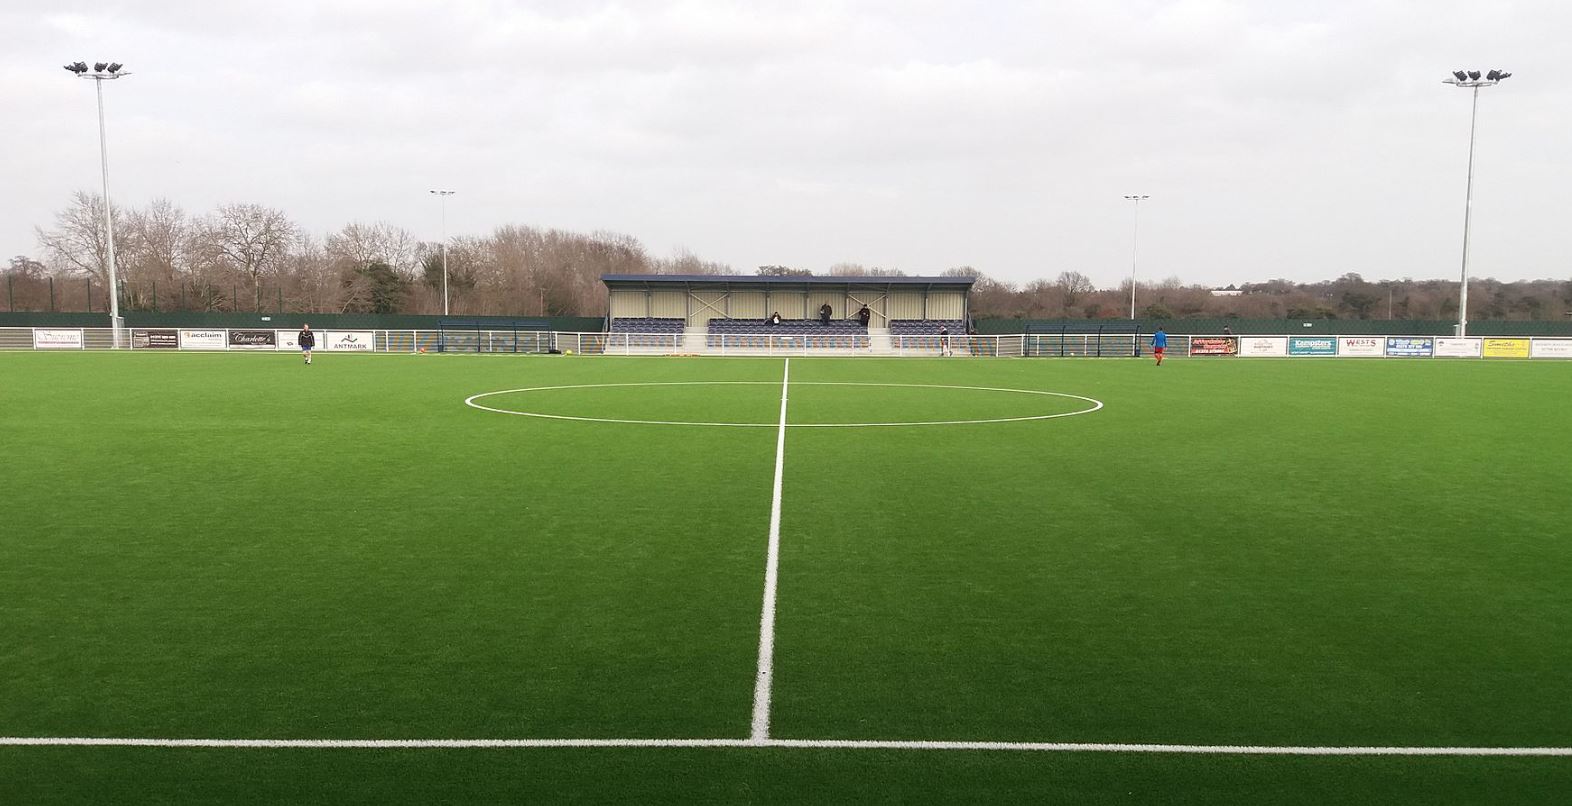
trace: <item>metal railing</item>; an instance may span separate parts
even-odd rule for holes
[[[625,333],[508,330],[461,331],[421,330],[320,331],[315,349],[320,352],[503,354],[567,352],[590,355],[841,356],[896,357],[1151,357],[1150,338],[1128,334],[895,335],[873,334],[807,334]],[[1572,337],[1471,337],[1463,339],[1434,336],[1245,336],[1221,335],[1168,335],[1167,356],[1174,358],[1205,357],[1364,357],[1553,358],[1572,359]],[[250,352],[293,351],[296,331],[259,329],[123,328],[118,335],[121,348],[136,352],[219,351]],[[116,332],[110,328],[34,328],[0,327],[0,350],[115,350]]]

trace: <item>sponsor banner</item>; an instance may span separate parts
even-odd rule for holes
[[[1476,338],[1435,338],[1434,343],[1434,355],[1440,357],[1481,357],[1481,340]]]
[[[1431,357],[1434,353],[1434,340],[1429,337],[1387,337],[1386,342],[1386,355],[1397,357]]]
[[[1337,356],[1337,339],[1333,337],[1290,337],[1288,344],[1288,354],[1295,356]]]
[[[319,335],[317,349],[335,352],[373,352],[375,331],[325,331]]]
[[[79,329],[33,329],[34,348],[42,350],[47,349],[84,349],[83,331]]]
[[[1385,339],[1378,337],[1339,337],[1336,349],[1338,355],[1357,357],[1380,357],[1386,355],[1385,348]]]
[[[1238,351],[1238,339],[1234,337],[1191,337],[1189,344],[1189,354],[1193,356],[1212,355],[1236,355]]]
[[[1535,339],[1532,344],[1531,357],[1536,358],[1572,358],[1572,339]]]
[[[299,347],[298,342],[298,331],[294,330],[276,330],[276,341],[277,349],[281,351],[298,351]]]
[[[1489,358],[1530,358],[1530,340],[1523,338],[1485,338],[1482,343],[1482,356]]]
[[[1287,354],[1289,339],[1284,337],[1240,337],[1238,348],[1238,354],[1242,356],[1260,357],[1267,356],[1282,356]]]
[[[275,331],[271,330],[245,329],[230,329],[228,333],[228,343],[229,349],[242,350],[265,350],[272,351],[277,349]]]
[[[131,342],[132,349],[179,349],[179,335],[176,329],[136,329],[132,331]]]
[[[223,350],[227,349],[228,344],[225,330],[179,330],[179,348],[183,350]]]

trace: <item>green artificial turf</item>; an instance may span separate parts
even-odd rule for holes
[[[1572,500],[1571,363],[1546,362],[1197,359],[1193,361],[793,359],[788,419],[793,425],[1022,418],[1087,409],[1081,400],[935,385],[1054,391],[1103,400],[1102,411],[1056,419],[949,426],[789,429],[786,445],[772,731],[774,737],[1281,745],[1572,746]],[[783,360],[431,356],[283,356],[0,353],[0,736],[200,738],[742,738],[748,736]],[[1315,758],[753,748],[399,751],[0,747],[0,785],[25,802],[413,801],[527,798],[760,801],[1067,799],[1082,802],[1564,801],[1572,786],[1572,758]],[[488,396],[485,406],[574,417],[756,424],[752,429],[624,424],[508,416],[463,406],[477,392],[604,384]]]

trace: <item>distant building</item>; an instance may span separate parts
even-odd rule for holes
[[[1233,285],[1231,285],[1226,288],[1218,289],[1211,289],[1211,294],[1215,296],[1237,296],[1243,294],[1242,290]]]

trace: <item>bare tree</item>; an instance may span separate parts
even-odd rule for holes
[[[263,276],[277,271],[286,258],[288,248],[297,236],[297,228],[281,211],[255,204],[231,204],[220,206],[213,217],[205,222],[205,234],[209,244],[229,267],[247,279],[251,286],[254,310],[260,308]]]
[[[64,274],[85,274],[108,287],[108,258],[104,222],[104,203],[102,197],[77,190],[67,207],[56,213],[54,227],[47,230],[41,227],[35,228],[39,243],[43,250],[46,262],[54,271]],[[125,234],[123,229],[116,233],[115,243],[117,251],[127,246]]]
[[[1077,271],[1064,271],[1059,274],[1054,284],[1059,296],[1060,305],[1066,310],[1073,309],[1086,296],[1094,292],[1096,288],[1089,278]]]

